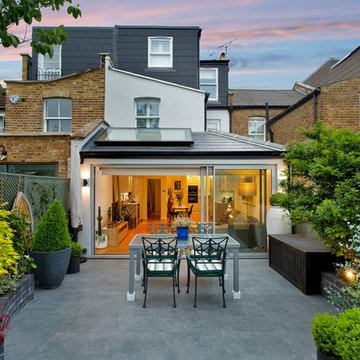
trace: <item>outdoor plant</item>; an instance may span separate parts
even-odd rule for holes
[[[174,221],[173,223],[174,223],[175,228],[186,228],[190,227],[193,223],[193,222],[189,217],[183,216],[177,216]]]
[[[104,243],[107,239],[107,235],[102,233],[102,221],[103,217],[101,215],[101,208],[99,205],[98,210],[98,217],[97,215],[98,228],[96,236],[96,240],[99,244]],[[110,215],[111,217],[111,214]]]
[[[73,241],[69,244],[71,245],[71,258],[77,258],[81,257],[82,253],[82,248],[81,244],[78,243]]]
[[[277,206],[284,207],[284,204],[286,200],[286,196],[284,193],[276,192],[270,196],[270,205],[273,206]]]
[[[360,308],[352,308],[340,313],[338,317],[329,315],[328,313],[316,314],[312,322],[312,331],[315,345],[319,351],[326,355],[336,355],[343,360],[360,360]]]
[[[36,231],[34,233],[34,238],[31,244],[31,248],[36,251],[48,252],[62,250],[70,246],[71,238],[68,229],[66,213],[59,199],[55,199],[46,212],[38,222]]]
[[[4,314],[0,314],[0,344],[1,346],[4,342],[5,338],[5,334],[9,327],[10,323],[10,315],[5,313]],[[1,304],[0,306],[2,306]]]

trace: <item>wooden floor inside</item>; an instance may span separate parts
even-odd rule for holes
[[[151,223],[168,223],[168,220],[152,219],[148,219],[146,220],[142,220],[137,227],[133,229],[129,229],[127,234],[118,246],[108,246],[103,249],[95,249],[95,255],[110,255],[129,254],[128,246],[131,241],[136,234],[150,234],[149,225]],[[200,216],[194,215],[190,218],[195,222],[200,222]]]

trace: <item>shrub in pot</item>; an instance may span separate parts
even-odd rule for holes
[[[37,226],[31,246],[31,255],[34,259],[37,266],[35,270],[35,278],[38,282],[39,286],[45,288],[55,288],[59,286],[63,280],[66,273],[70,258],[71,250],[70,244],[71,240],[69,232],[65,209],[60,201],[56,198],[38,222]]]
[[[71,274],[78,273],[80,270],[80,258],[82,254],[82,247],[79,243],[72,241],[70,245],[71,245],[71,255],[70,260],[67,271],[67,274]]]
[[[288,211],[283,208],[283,202],[286,197],[286,195],[277,191],[276,193],[272,194],[270,198],[270,208],[267,213],[266,220],[267,234],[292,234],[292,228],[290,219],[289,215],[290,215]]]

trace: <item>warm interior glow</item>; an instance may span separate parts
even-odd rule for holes
[[[256,183],[254,182],[240,182],[238,185],[238,187],[239,195],[244,196],[255,196],[256,194]]]
[[[346,275],[347,279],[352,280],[355,278],[355,274],[350,270],[347,270],[345,273],[345,277]]]

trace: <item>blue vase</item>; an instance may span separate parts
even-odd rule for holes
[[[187,240],[189,235],[189,228],[187,227],[177,227],[177,236],[179,240]]]

